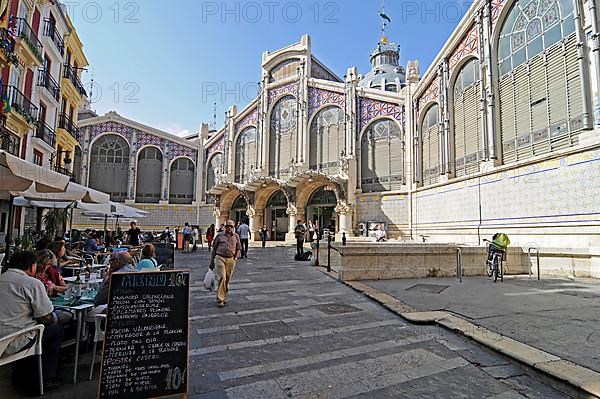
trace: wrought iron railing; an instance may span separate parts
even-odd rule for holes
[[[65,47],[64,41],[60,34],[56,28],[55,24],[49,19],[44,19],[44,27],[43,34],[49,37],[56,46],[60,53],[63,54],[64,50],[64,45]]]
[[[39,121],[36,131],[36,137],[42,140],[46,143],[52,147],[54,147],[56,140],[56,135],[54,130],[49,126],[45,123]]]
[[[45,87],[56,100],[60,100],[60,86],[56,80],[52,76],[48,71],[42,68],[43,69],[39,69],[38,80],[38,86]]]
[[[7,102],[4,105],[4,111],[6,112],[14,109],[14,110],[20,114],[26,119],[28,123],[33,124],[37,123],[38,119],[38,107],[33,104],[27,97],[14,86],[2,86],[1,93],[1,98]]]
[[[20,144],[20,140],[18,136],[9,131],[6,127],[0,126],[0,149],[1,149],[15,156],[19,156]]]
[[[69,65],[64,65],[63,77],[69,80],[74,86],[82,96],[86,96],[87,94],[84,87],[79,78],[77,75],[77,73],[76,69]]]
[[[59,116],[59,120],[58,127],[64,129],[72,135],[75,139],[79,140],[80,134],[80,132],[76,124],[65,114],[60,114]]]
[[[42,50],[42,45],[38,37],[26,20],[22,18],[17,18],[17,27],[18,37],[24,40],[39,61],[43,63]]]
[[[0,28],[0,49],[6,56],[9,60],[10,63],[16,64],[18,61],[14,53],[15,45],[15,41],[13,37],[8,32],[7,28]]]

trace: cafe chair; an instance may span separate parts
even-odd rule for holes
[[[34,355],[38,356],[38,372],[40,391],[40,395],[44,395],[44,386],[42,366],[42,337],[45,325],[39,324],[21,330],[4,337],[0,337],[0,366],[2,366],[28,357]],[[23,336],[29,336],[33,331],[35,342],[32,346],[11,355],[3,356],[4,352],[9,345],[17,339]]]
[[[96,355],[97,343],[104,341],[105,333],[102,327],[103,322],[105,322],[106,318],[106,314],[96,314],[94,321],[94,328],[93,347],[91,361],[90,369],[89,380],[92,380],[93,374]]]

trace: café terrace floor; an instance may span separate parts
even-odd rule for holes
[[[339,398],[352,397],[377,398],[565,398],[571,392],[531,370],[458,335],[439,327],[412,325],[360,293],[331,278],[306,262],[294,262],[292,247],[251,248],[248,258],[239,261],[234,275],[227,307],[220,309],[216,307],[215,294],[204,289],[202,282],[208,263],[208,253],[205,248],[194,254],[176,254],[176,267],[191,270],[189,350],[189,398]],[[77,385],[70,384],[73,368],[72,360],[62,365],[61,375],[66,381],[63,386],[47,391],[45,398],[92,398],[97,396],[99,364],[95,367],[94,380],[88,381],[90,352],[83,352],[80,361]],[[10,385],[10,366],[0,367],[0,398],[24,397]]]

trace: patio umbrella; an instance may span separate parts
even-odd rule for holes
[[[70,180],[69,176],[63,175],[19,158],[0,149],[0,198],[9,200],[9,205],[8,228],[5,240],[8,249],[12,239],[12,231],[14,214],[13,209],[13,200],[15,196],[28,189],[34,187],[37,192],[64,192]]]
[[[106,204],[110,202],[110,195],[78,184],[69,181],[66,191],[59,193],[40,192],[33,187],[31,187],[20,194],[28,200],[38,200],[48,202],[62,202],[67,201],[71,202],[78,201],[85,203]]]
[[[0,195],[6,196],[13,192],[21,192],[25,191],[34,185],[35,190],[40,193],[59,192],[64,192],[70,180],[69,176],[63,175],[19,158],[0,149]]]

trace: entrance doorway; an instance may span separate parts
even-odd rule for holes
[[[231,212],[229,217],[236,222],[236,224],[248,219],[247,215],[247,211],[248,205],[246,200],[241,194],[236,200],[232,206]]]
[[[318,225],[319,229],[319,235],[322,237],[324,233],[326,234],[331,231],[335,235],[337,223],[337,213],[334,211],[337,204],[337,199],[334,192],[332,191],[325,190],[325,187],[321,187],[314,192],[309,200],[306,212],[307,220],[312,220],[313,224]]]
[[[289,228],[289,218],[287,214],[287,199],[282,191],[277,191],[269,198],[265,212],[265,222],[270,233],[270,240],[275,241],[284,241]]]

